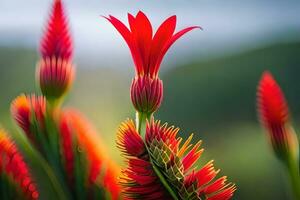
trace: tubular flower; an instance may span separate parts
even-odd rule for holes
[[[0,132],[0,174],[2,178],[4,174],[4,176],[13,182],[8,182],[9,184],[13,183],[17,184],[22,191],[21,195],[22,199],[38,199],[39,193],[35,184],[31,177],[27,164],[24,162],[23,158],[13,141],[10,139],[5,131],[1,129]],[[7,195],[14,195],[10,198],[17,199],[18,194],[12,193],[14,194],[7,194],[11,191],[6,190],[2,192],[0,188],[0,193],[4,192]],[[2,182],[1,185],[3,190],[5,182]]]
[[[44,36],[41,42],[40,48],[40,52],[43,59],[48,58],[56,57],[64,60],[68,60],[72,58],[73,54],[73,48],[72,39],[69,32],[68,23],[64,13],[64,8],[62,3],[61,0],[54,0],[54,2],[50,18],[48,22]]]
[[[213,181],[219,171],[215,169],[212,162],[210,162],[200,169],[196,171],[193,166],[201,156],[203,149],[200,149],[201,141],[194,145],[190,144],[193,136],[191,135],[182,145],[182,138],[177,136],[179,129],[172,126],[168,126],[167,124],[161,125],[159,121],[154,121],[152,117],[151,123],[147,123],[146,130],[145,143],[136,130],[133,120],[128,120],[123,123],[119,129],[117,144],[128,160],[128,167],[123,170],[123,176],[119,179],[123,188],[125,199],[198,199],[221,200],[226,200],[231,198],[235,190],[235,185],[226,183],[226,176]]]
[[[176,33],[175,34],[176,22],[176,15],[170,17],[163,22],[154,35],[153,33],[152,26],[146,15],[140,11],[135,17],[128,13],[129,29],[123,23],[113,16],[106,17],[107,20],[111,22],[124,39],[129,47],[135,66],[136,78],[134,78],[131,88],[131,99],[138,112],[152,113],[158,109],[161,103],[163,92],[162,94],[163,88],[162,83],[158,76],[160,65],[166,53],[175,41],[188,32],[196,28],[201,28],[197,26],[188,27]]]
[[[265,72],[262,77],[259,84],[257,94],[257,104],[259,116],[262,124],[265,126],[269,133],[268,135],[270,139],[270,141],[277,156],[282,159],[287,158],[286,156],[290,155],[290,153],[297,157],[298,151],[298,142],[297,137],[295,133],[289,123],[289,115],[288,106],[283,93],[281,89],[272,76],[269,72]]]
[[[167,51],[172,45],[175,41],[188,32],[195,28],[199,28],[198,26],[194,26],[186,28],[174,34],[176,26],[176,15],[170,17],[162,23],[155,34],[153,35],[152,25],[147,17],[144,13],[140,11],[135,18],[132,14],[128,14],[128,18],[130,29],[129,29],[119,20],[112,16],[106,17],[118,31],[122,36],[126,42],[129,47],[133,59],[135,64],[136,75],[141,76],[147,75],[153,78],[158,76],[158,72],[163,58]]]
[[[45,125],[46,105],[46,101],[44,97],[40,96],[30,95],[32,96],[27,96],[23,94],[19,95],[15,100],[14,99],[11,105],[11,112],[14,119],[19,126],[26,134],[29,138],[29,139],[34,140],[34,130],[32,130],[36,124],[36,121],[39,127],[39,128],[43,128]]]
[[[79,147],[86,152],[86,156],[89,163],[88,176],[89,184],[94,184],[99,185],[105,189],[110,194],[112,199],[118,199],[120,196],[120,189],[117,183],[117,178],[119,173],[119,169],[105,153],[106,151],[97,134],[90,124],[81,114],[76,111],[72,110],[67,110],[63,112],[61,120],[61,129],[63,147],[63,151],[65,155],[66,167],[67,171],[69,169],[73,170],[74,151],[74,147],[70,149],[70,144],[72,145],[71,133],[76,138],[78,143]],[[68,173],[72,173],[72,171],[68,171]]]
[[[41,60],[38,64],[37,73],[37,79],[39,83],[42,93],[48,98],[55,98],[53,99],[59,98],[65,94],[69,89],[72,85],[75,73],[75,69],[71,61],[60,59],[62,58],[51,57],[53,58],[45,58]]]

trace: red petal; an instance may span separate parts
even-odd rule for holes
[[[121,21],[111,15],[108,17],[103,16],[114,26],[124,39],[126,42],[131,52],[136,68],[137,73],[139,73],[143,69],[142,65],[142,61],[140,57],[139,53],[134,41],[133,42],[132,34],[130,31]]]
[[[166,42],[164,47],[162,47],[162,50],[157,59],[156,64],[154,67],[153,72],[155,74],[157,74],[161,63],[163,58],[168,50],[174,43],[176,41],[185,34],[190,31],[196,28],[201,28],[198,26],[193,26],[184,29],[178,32],[174,35]]]
[[[163,48],[170,39],[172,36],[175,30],[176,26],[176,16],[174,15],[165,20],[160,26],[155,34],[153,38],[151,49],[150,58],[150,76],[152,77],[157,75],[157,71],[159,70],[155,70],[155,66],[157,66],[158,60],[161,57],[163,57],[162,52]]]
[[[130,13],[128,17],[129,22],[132,33],[132,36],[139,54],[142,61],[143,69],[144,73],[147,74],[149,70],[149,57],[152,39],[152,26],[149,20],[145,14],[143,12],[139,11],[135,19]]]

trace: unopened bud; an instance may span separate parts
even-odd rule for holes
[[[157,111],[161,104],[163,96],[163,84],[161,80],[157,77],[155,78],[151,78],[148,76],[138,76],[133,79],[131,87],[131,99],[133,104],[135,108],[138,112],[150,114],[155,112],[156,111]]]

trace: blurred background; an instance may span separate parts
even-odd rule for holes
[[[265,136],[257,121],[255,102],[257,84],[263,71],[268,70],[272,72],[286,94],[293,116],[293,123],[297,130],[300,120],[300,19],[300,1],[259,0],[245,1],[229,0],[225,1],[209,0],[211,1],[200,0],[179,1],[169,0],[136,1],[130,0],[112,1],[96,0],[83,1],[66,0],[65,2],[75,43],[77,74],[76,82],[67,100],[67,106],[74,106],[81,110],[95,124],[107,146],[109,152],[118,163],[124,164],[114,143],[116,130],[119,124],[128,117],[134,117],[134,111],[129,98],[129,87],[134,73],[132,60],[128,49],[122,38],[108,22],[100,16],[111,14],[125,21],[128,12],[135,14],[139,10],[144,11],[153,23],[155,28],[168,16],[176,14],[178,21],[178,29],[192,25],[201,25],[204,31],[195,30],[180,39],[169,51],[161,67],[161,77],[164,82],[164,102],[156,117],[180,127],[183,137],[195,132],[196,139],[202,139],[205,152],[199,164],[204,164],[206,160],[214,159],[216,167],[222,169],[221,174],[228,175],[229,179],[237,184],[238,190],[234,199],[289,199],[288,181],[283,172],[282,167],[273,155]],[[9,112],[10,102],[21,93],[39,92],[35,82],[35,67],[38,57],[37,49],[51,5],[51,0],[29,0],[25,1],[7,0],[0,0],[0,122],[6,127],[12,130],[13,126]]]

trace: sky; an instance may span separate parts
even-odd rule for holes
[[[150,0],[146,1],[128,0],[64,0],[74,39],[76,56],[85,59],[111,65],[118,65],[128,58],[129,52],[125,43],[121,37],[116,31],[101,15],[112,15],[126,22],[127,12],[135,14],[140,10],[146,13],[156,28],[168,16],[176,14],[178,23],[177,30],[192,25],[200,25],[204,31],[197,30],[189,33],[177,42],[168,54],[174,54],[173,58],[167,58],[171,63],[191,56],[204,57],[254,48],[260,46],[266,45],[275,41],[291,41],[300,39],[300,0],[288,0],[284,1],[274,0],[254,0],[250,1],[234,0],[219,1],[215,0]],[[51,0],[0,0],[0,46],[13,46],[31,48],[36,48],[43,32],[44,27],[51,5]]]

